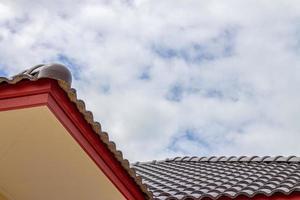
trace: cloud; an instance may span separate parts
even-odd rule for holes
[[[153,44],[153,52],[159,56],[165,59],[175,59],[173,58],[181,59],[187,62],[194,62],[198,64],[202,62],[215,60],[216,59],[221,59],[219,58],[231,56],[234,52],[234,43],[235,35],[237,30],[234,28],[227,28],[226,30],[222,30],[217,36],[211,38],[207,41],[202,41],[199,43],[195,41],[195,42],[191,44],[187,43],[187,45],[179,48],[172,45],[168,47],[161,44]]]
[[[25,68],[44,62],[60,62],[69,66],[74,76],[73,86],[77,89],[79,95],[93,112],[98,120],[130,161],[159,159],[181,155],[251,155],[300,154],[300,149],[297,142],[300,138],[300,109],[298,105],[300,98],[300,82],[299,31],[300,7],[298,1],[228,1],[224,3],[217,1],[176,1],[172,0],[162,1],[153,0],[119,1],[55,1],[34,0],[30,2],[20,0],[16,1],[1,1],[0,6],[0,72],[5,75],[17,73]]]

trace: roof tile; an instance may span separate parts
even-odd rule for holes
[[[244,195],[248,197],[252,197],[258,194],[269,196],[277,192],[288,194],[295,191],[300,191],[300,161],[299,157],[292,156],[288,157],[279,156],[273,157],[268,156],[262,157],[255,156],[251,157],[241,156],[243,157],[180,157],[159,161],[153,164],[145,163],[137,163],[133,165],[139,175],[143,176],[146,170],[153,173],[156,177],[155,181],[147,178],[147,183],[153,192],[155,199],[160,200],[164,199],[158,191],[161,187],[154,183],[158,182],[162,183],[167,181],[170,196],[165,199],[184,200],[188,198],[195,200],[201,199],[207,197],[215,200],[222,196],[233,198],[240,195]]]

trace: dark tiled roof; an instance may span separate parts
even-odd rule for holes
[[[154,199],[161,200],[166,200],[201,199],[205,197],[213,199],[217,199],[222,196],[226,196],[232,198],[242,195],[252,197],[258,194],[262,194],[267,196],[271,196],[275,193],[282,193],[287,195],[295,191],[300,191],[300,157],[293,156],[287,157],[278,156],[276,157],[246,157],[188,157],[169,159],[161,161],[156,161],[141,163],[135,163],[133,166],[139,175],[143,177],[143,182],[148,185],[149,189],[153,192]]]
[[[56,80],[61,88],[65,91],[71,102],[75,104],[79,112],[83,115],[85,119],[92,127],[96,134],[98,134],[102,141],[112,153],[122,166],[128,173],[139,187],[144,194],[147,199],[152,199],[152,195],[149,191],[146,185],[142,183],[141,177],[137,175],[134,169],[130,167],[129,161],[123,158],[122,152],[116,149],[116,146],[114,142],[110,140],[108,135],[106,132],[102,131],[100,123],[95,121],[94,120],[92,112],[86,110],[85,103],[81,100],[77,98],[76,90],[73,88],[71,88],[71,84],[72,80],[71,74],[68,69],[64,66],[59,64],[55,64],[43,65],[44,64],[35,66],[16,75],[10,78],[0,77],[0,84],[16,84],[23,80],[36,81],[42,78],[48,78]]]

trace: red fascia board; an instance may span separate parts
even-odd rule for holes
[[[13,84],[1,83],[0,86],[0,111],[16,109],[30,107],[38,106],[47,104],[49,93],[51,86],[46,80],[42,80],[37,83],[28,80],[24,80],[17,83],[18,84]]]
[[[71,102],[66,93],[58,84],[56,80],[48,79],[42,79],[35,81],[23,80],[16,84],[0,84],[0,111],[25,108],[43,105],[47,106],[64,126],[72,136],[102,171],[128,200],[144,200],[145,198],[139,187],[137,185],[120,163],[101,140],[99,135],[95,133],[90,124],[85,120],[83,116],[78,110],[75,104]]]

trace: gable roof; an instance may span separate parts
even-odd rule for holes
[[[198,199],[209,198],[214,200],[223,197],[227,197],[234,198],[241,195],[249,197],[253,197],[259,194],[270,196],[276,193],[281,193],[287,195],[295,191],[300,191],[300,157],[293,156],[287,157],[278,156],[276,157],[257,157],[259,156],[248,157],[244,156],[240,157],[226,157],[177,157],[173,159],[165,159],[167,160],[138,163],[132,164],[138,174],[143,177],[143,182],[149,186],[149,190],[153,192],[154,199],[159,200],[169,200]]]
[[[88,124],[90,124],[95,133],[99,135],[99,137],[103,143],[107,146],[107,148],[114,156],[119,162],[122,167],[126,170],[128,174],[134,181],[140,189],[144,194],[146,199],[152,199],[152,193],[148,190],[146,185],[142,183],[141,177],[137,175],[134,169],[130,167],[128,160],[123,158],[122,152],[116,149],[116,146],[114,142],[109,140],[108,134],[106,132],[102,131],[100,123],[94,120],[92,112],[86,110],[85,103],[81,100],[77,98],[76,90],[73,88],[71,88],[71,83],[72,79],[70,71],[64,66],[59,64],[50,64],[48,65],[39,65],[35,66],[16,75],[10,78],[0,77],[0,85],[4,84],[8,84],[13,85],[26,80],[29,81],[37,81],[41,79],[46,78],[56,80],[60,88],[62,88],[71,102],[73,102],[78,110],[82,115]]]
[[[66,95],[68,100],[73,103],[86,122],[91,125],[94,133],[98,135],[100,139],[115,158],[125,170],[145,196],[146,199],[167,200],[175,200],[200,199],[207,198],[215,200],[221,197],[225,197],[234,198],[240,196],[253,197],[259,194],[267,196],[271,196],[276,193],[287,195],[300,190],[300,157],[293,156],[289,157],[284,157],[280,156],[274,157],[244,157],[179,157],[158,161],[135,163],[130,167],[128,160],[124,159],[121,151],[117,150],[114,142],[110,141],[107,133],[102,131],[100,123],[94,121],[92,113],[85,108],[85,103],[77,98],[76,90],[71,87],[71,74],[64,66],[57,64],[49,65],[38,65],[12,77],[13,78],[0,77],[0,86],[7,84],[11,85],[26,81],[34,82],[44,78],[49,79],[53,79]]]

